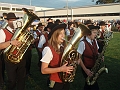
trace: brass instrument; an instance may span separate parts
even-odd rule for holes
[[[39,19],[39,17],[32,12],[28,11],[28,9],[24,8],[23,7],[23,11],[26,13],[24,15],[26,16],[23,17],[24,21],[24,25],[20,28],[17,29],[11,40],[14,40],[15,39],[21,42],[22,43],[20,47],[18,47],[11,45],[7,47],[4,51],[5,60],[11,62],[15,64],[19,63],[23,57],[26,51],[32,42],[33,42],[34,38],[32,34],[28,31],[27,30],[27,29],[35,19]]]
[[[106,28],[104,34],[103,33],[104,37],[104,38],[109,39],[111,39],[113,36],[113,32],[108,30],[108,28]]]
[[[107,69],[105,64],[101,69],[101,65],[104,53],[108,44],[108,42],[110,39],[112,35],[112,33],[110,34],[109,32],[105,31],[104,36],[104,40],[102,40],[104,43],[103,49],[101,53],[98,55],[98,59],[96,60],[95,64],[91,70],[93,72],[93,76],[89,77],[89,75],[86,79],[86,81],[88,85],[93,85],[96,81],[100,75],[101,74],[105,71],[107,73],[108,73],[108,69]]]
[[[76,50],[75,46],[82,37],[87,34],[91,32],[90,31],[85,25],[81,24],[79,24],[78,29],[77,27],[73,36],[73,38],[71,38],[63,53],[61,60],[61,66],[65,64],[67,61],[68,63],[67,67],[68,66],[73,66],[74,68],[74,70],[70,73],[72,74],[69,74],[65,72],[61,72],[59,73],[60,75],[61,80],[64,82],[73,82],[76,70],[77,66],[78,55],[79,55]]]

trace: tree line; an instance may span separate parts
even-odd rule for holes
[[[116,3],[120,3],[120,0],[98,0],[95,2],[98,6],[98,4],[103,4]],[[93,3],[95,0],[92,0]]]

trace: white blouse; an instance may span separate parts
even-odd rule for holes
[[[44,48],[42,52],[42,59],[40,60],[41,62],[50,63],[51,59],[52,61],[53,55],[51,50],[48,46]]]
[[[53,54],[50,48],[50,47],[47,46],[43,49],[42,54],[42,59],[39,61],[43,62],[48,63],[48,65],[53,58]],[[61,45],[59,45],[58,47],[59,49]]]

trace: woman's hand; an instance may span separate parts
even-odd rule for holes
[[[70,74],[73,70],[74,69],[73,66],[67,66],[68,63],[64,64],[64,65],[60,67],[60,72],[65,72]]]

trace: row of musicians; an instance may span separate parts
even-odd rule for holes
[[[6,62],[5,60],[5,65],[8,78],[8,87],[7,85],[8,90],[13,90],[15,87],[17,83],[17,90],[24,90],[25,86],[25,81],[26,71],[29,75],[30,73],[30,67],[31,57],[28,58],[28,56],[32,56],[30,55],[31,53],[29,50],[31,49],[28,49],[20,63],[16,64],[10,63],[12,62]],[[7,25],[6,29],[1,29],[0,32],[1,37],[0,40],[0,49],[4,49],[8,47],[10,45],[14,45],[19,47],[21,44],[22,43],[16,40],[11,40],[12,36],[14,35],[12,21],[16,20],[17,19],[14,13],[8,13],[7,15],[8,27]],[[35,34],[33,35],[37,36],[39,36],[39,40],[37,40],[37,37],[36,38],[36,44],[39,57],[39,61],[42,57],[42,55],[41,55],[43,48],[43,43],[44,45],[46,41],[47,42],[47,40],[51,38],[51,35],[48,35],[50,37],[48,37],[47,38],[47,34],[43,33],[37,33],[39,32],[43,32],[44,28],[44,27],[45,26],[40,23],[37,28],[38,29],[40,29],[35,31],[36,35]],[[1,73],[0,74],[1,74],[0,77],[0,83],[2,86],[3,81],[3,77],[2,73]],[[1,64],[0,66],[1,66],[0,70],[1,69],[1,71],[0,72],[3,72],[2,71],[1,67],[2,69],[2,62],[4,58],[3,59],[2,54],[0,55],[2,60],[0,60]],[[29,67],[28,72],[26,69],[27,66]],[[52,29],[53,27],[55,25],[52,25]],[[27,59],[29,63],[26,63],[27,61]],[[43,41],[43,37],[44,39],[45,41]],[[56,31],[58,29],[57,27]],[[72,29],[73,31],[73,26]],[[26,64],[30,64],[28,65]],[[17,81],[16,79],[17,77]],[[39,65],[40,67],[40,64]]]

